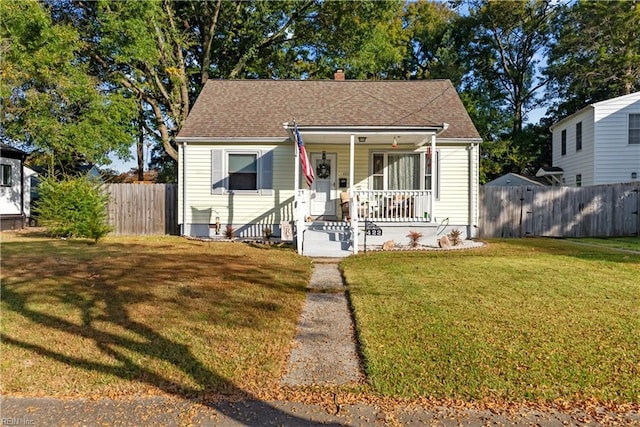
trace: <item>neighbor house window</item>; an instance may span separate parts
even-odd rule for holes
[[[257,154],[253,153],[228,153],[228,164],[229,190],[257,190],[257,177],[258,173],[257,164]]]
[[[629,144],[640,144],[640,114],[629,114]]]
[[[567,136],[566,129],[564,130],[562,130],[561,137],[561,155],[566,155],[567,141]]]
[[[0,166],[0,186],[11,186],[12,184],[12,166],[10,165],[3,164],[1,165]]]
[[[577,174],[576,177],[576,185],[577,187],[581,187],[582,185],[582,176],[581,174]]]
[[[582,148],[582,122],[580,122],[576,124],[576,151],[580,151]]]

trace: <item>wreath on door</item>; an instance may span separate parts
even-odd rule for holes
[[[324,162],[319,164],[318,165],[316,169],[316,175],[321,179],[325,179],[329,177],[330,175],[330,165]]]

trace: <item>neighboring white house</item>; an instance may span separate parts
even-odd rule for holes
[[[271,80],[208,80],[177,138],[179,145],[179,221],[183,236],[214,237],[223,234],[227,225],[233,227],[236,236],[261,237],[267,228],[284,239],[294,239],[301,253],[318,255],[323,246],[325,255],[342,255],[359,251],[367,235],[367,245],[380,245],[387,240],[406,241],[408,230],[421,231],[425,236],[425,243],[432,242],[447,226],[459,228],[469,237],[474,236],[478,213],[479,136],[452,84],[447,80],[400,81],[365,81],[345,80],[341,71],[334,80],[313,81]],[[315,177],[310,187],[306,184],[296,141],[296,128],[301,138]],[[335,247],[327,247],[327,238]]]
[[[0,226],[1,230],[19,229],[23,228],[31,214],[30,212],[31,194],[31,177],[35,176],[36,172],[22,165],[27,154],[22,151],[5,144],[0,144]]]
[[[556,123],[550,128],[552,132],[552,161],[554,169],[560,167],[561,171],[540,170],[536,175],[549,177],[557,185],[582,186],[640,181],[640,92],[630,94],[592,104]]]

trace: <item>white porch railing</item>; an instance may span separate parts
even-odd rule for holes
[[[354,213],[361,220],[366,219],[370,221],[385,222],[430,222],[432,218],[431,194],[431,190],[356,190],[351,201],[353,203],[355,198],[358,207]]]

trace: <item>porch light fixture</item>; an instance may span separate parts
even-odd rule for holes
[[[398,146],[397,137],[394,137],[391,147],[393,148],[397,148]]]
[[[358,139],[359,142],[361,143],[365,143],[367,138],[368,137],[363,136],[359,136]]]

